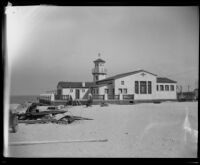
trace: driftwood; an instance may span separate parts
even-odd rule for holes
[[[18,123],[32,124],[41,123],[45,123],[57,121],[58,120],[50,119],[41,119],[39,120],[19,120]]]
[[[34,103],[30,106],[29,106],[26,112],[27,113],[19,114],[18,115],[19,123],[33,124],[40,123],[48,123],[50,122],[60,124],[67,124],[71,123],[75,120],[92,120],[92,119],[80,117],[79,116],[67,115],[68,113],[68,111],[64,110],[53,110],[39,111],[37,108],[37,104]]]
[[[59,114],[66,113],[66,111],[56,110],[47,110],[49,111],[35,112],[30,112],[26,113],[26,115],[35,116],[40,116],[52,114],[54,115]]]
[[[90,118],[86,118],[78,116],[70,116],[75,120],[94,120]]]
[[[26,142],[28,141],[20,142],[12,142],[8,144],[14,146],[25,145],[31,145],[42,144],[46,144],[61,143],[76,143],[80,142],[78,143],[83,142],[106,142],[109,140],[107,139],[92,139],[88,140],[73,140],[57,141],[36,141]]]
[[[58,120],[53,118],[48,119],[32,120],[19,120],[18,123],[32,124],[43,123],[48,123],[50,122],[60,124],[68,124],[74,121],[75,120],[92,120],[94,119],[80,117],[78,116],[70,116],[68,115]]]

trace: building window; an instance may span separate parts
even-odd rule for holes
[[[125,94],[127,94],[127,89],[125,87],[123,90],[124,95]]]
[[[140,94],[146,94],[147,92],[146,81],[140,81]]]
[[[96,76],[96,81],[98,81],[98,76]]]
[[[73,89],[70,89],[70,92],[73,92]]]
[[[57,95],[62,95],[62,90],[60,89],[58,89],[57,93],[59,94]]]
[[[98,89],[96,89],[96,94],[98,94]]]
[[[170,90],[173,91],[174,91],[174,85],[170,85]]]
[[[165,85],[165,91],[169,91],[169,85]]]
[[[151,94],[152,92],[152,85],[151,81],[148,81],[148,94]]]
[[[85,89],[82,89],[82,92],[85,92]]]
[[[124,85],[124,81],[121,81],[121,85]]]
[[[105,94],[108,94],[108,91],[110,90],[106,89],[105,90]]]
[[[162,85],[160,85],[160,91],[164,91],[164,86]]]
[[[159,91],[159,85],[157,85],[157,91]]]
[[[138,94],[139,92],[139,85],[138,81],[135,81],[135,93]]]
[[[122,92],[122,88],[119,88],[119,94],[123,93]]]
[[[115,93],[115,89],[113,87],[113,96]]]

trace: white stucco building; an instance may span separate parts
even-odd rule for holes
[[[177,100],[176,84],[177,82],[164,77],[160,77],[153,73],[143,70],[139,70],[121,74],[116,75],[111,77],[107,77],[107,71],[104,67],[105,61],[99,58],[94,61],[94,67],[92,70],[93,82],[59,82],[57,86],[57,96],[54,98],[57,99],[67,100],[71,94],[72,99],[87,99],[88,93],[92,93],[94,99],[115,100],[123,100],[127,99],[142,100]]]
[[[135,101],[136,100],[176,100],[177,96],[176,95],[176,82],[167,78],[158,77],[158,76],[154,74],[144,70],[137,70],[139,71],[135,71],[121,74],[107,78],[97,81],[96,80],[96,85],[92,90],[94,95],[97,94],[101,95],[108,94],[108,99],[114,97],[112,96],[117,95],[122,98],[121,99],[122,101],[125,97],[123,96],[129,97],[133,97]]]

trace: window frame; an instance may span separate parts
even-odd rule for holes
[[[170,91],[175,91],[175,89],[174,85],[170,85]],[[173,88],[172,89],[172,87],[173,87]]]
[[[139,81],[135,81],[135,94],[139,94]]]
[[[159,90],[159,86],[158,84],[156,88],[157,90],[158,92]]]
[[[160,91],[164,91],[164,85],[160,85]]]
[[[147,94],[147,81],[140,81],[140,94]],[[144,92],[143,90],[144,88]]]
[[[121,95],[123,91],[122,88],[118,88],[119,95],[120,93]]]
[[[127,88],[123,88],[123,94],[127,94],[128,92]],[[126,92],[125,93],[125,91],[126,91]]]
[[[148,94],[152,94],[152,83],[153,82],[149,81],[147,83],[147,92]],[[149,87],[150,87],[150,88],[149,89]]]
[[[165,91],[169,91],[169,87],[170,89],[169,85],[165,85]],[[167,87],[168,87],[168,88],[167,89]]]

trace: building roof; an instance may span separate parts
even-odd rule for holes
[[[99,58],[98,59],[93,61],[96,63],[101,62],[105,63],[105,61]]]
[[[157,75],[144,70],[136,70],[138,71],[134,71],[120,74],[110,77],[108,77],[108,78],[97,81],[97,82],[101,82],[108,81],[120,78],[128,76],[134,74],[141,72],[145,72],[151,74],[155,76],[157,76]]]
[[[163,77],[157,77],[157,83],[178,83],[176,81]]]
[[[93,86],[95,84],[93,82],[65,82],[61,81],[62,82],[59,82],[57,86],[59,86],[63,88],[88,88]],[[85,87],[84,84],[84,83],[85,83]]]

